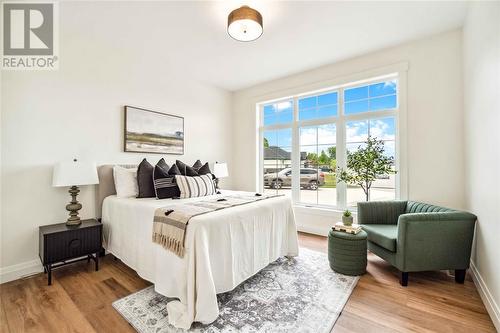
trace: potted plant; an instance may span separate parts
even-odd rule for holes
[[[351,211],[347,210],[346,209],[343,213],[342,217],[342,221],[345,226],[351,226],[353,223],[353,217]]]

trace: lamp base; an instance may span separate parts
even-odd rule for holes
[[[68,192],[69,192],[72,198],[71,202],[67,205],[66,206],[66,210],[70,211],[70,216],[66,222],[67,227],[68,226],[76,226],[81,224],[81,221],[79,215],[78,217],[78,212],[82,207],[82,206],[77,200],[77,196],[80,191],[78,187],[76,186],[72,186]]]
[[[66,225],[69,226],[77,226],[81,224],[81,220],[79,217],[76,219],[67,218],[69,219],[66,221]]]

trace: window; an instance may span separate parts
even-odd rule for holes
[[[300,165],[301,169],[300,186],[300,202],[308,204],[336,205],[335,175],[334,173],[336,165],[336,123],[313,126],[304,126],[299,128],[300,136]]]
[[[288,195],[291,195],[290,191],[280,191],[285,188],[289,189],[292,184],[291,170],[292,140],[292,132],[291,128],[266,131],[264,131],[263,140],[264,161],[263,165],[264,177],[264,192],[274,194],[281,192]]]
[[[344,99],[345,103],[344,110],[346,115],[370,111],[374,111],[388,109],[395,109],[397,104],[396,95],[396,81],[388,81],[386,82],[378,83],[344,90]]]
[[[379,118],[367,120],[346,122],[346,151],[353,152],[364,146],[363,142],[367,139],[369,135],[383,141],[386,155],[391,156],[395,159],[395,117],[388,117],[386,118]],[[391,200],[395,199],[395,178],[395,174],[379,175],[372,185],[370,193],[372,200]],[[358,201],[365,201],[365,194],[361,188],[348,183],[347,188],[347,207],[355,207]]]
[[[315,96],[308,97],[299,99],[298,103],[299,107],[299,119],[302,120],[315,119],[336,116],[337,114],[338,95],[337,92],[332,92],[326,94]]]
[[[263,109],[264,121],[264,125],[266,126],[285,123],[289,123],[293,121],[293,100],[283,101],[282,102],[265,105]]]
[[[366,200],[362,188],[352,184],[345,184],[336,180],[337,167],[346,168],[347,154],[363,147],[369,135],[384,142],[384,153],[394,158],[396,169],[397,161],[396,151],[397,141],[398,97],[398,81],[396,75],[388,78],[368,81],[363,84],[347,84],[317,93],[300,95],[269,103],[259,103],[261,143],[262,151],[260,164],[263,176],[261,185],[265,193],[283,193],[294,198],[295,203],[310,206],[319,206],[345,208],[355,207],[357,202]],[[390,200],[396,198],[397,173],[388,175],[378,175],[371,188],[371,200]]]

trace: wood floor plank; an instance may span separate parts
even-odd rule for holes
[[[15,281],[5,288],[2,288],[2,295],[5,312],[9,328],[11,332],[95,332],[89,323],[65,292],[58,281],[53,282],[53,286],[47,286],[47,281],[43,274],[23,280]]]
[[[368,262],[367,273],[361,277],[332,331],[336,333],[423,332],[472,332],[496,332],[494,327],[469,275],[463,285],[454,283],[454,279],[445,272],[426,272],[410,274],[409,286],[405,288],[399,285],[398,271],[383,260],[372,254],[368,254]],[[86,332],[134,332],[133,328],[110,305],[116,300],[151,285],[148,281],[141,279],[136,272],[118,260],[114,260],[112,256],[106,256],[101,262],[101,269],[95,273],[93,265],[82,262],[55,270],[53,274],[53,286],[47,286],[44,274],[4,284],[0,286],[0,332]],[[322,252],[327,252],[327,241],[325,237],[299,233],[300,246]]]
[[[385,333],[394,333],[398,332],[397,330],[362,317],[362,315],[357,313],[353,311],[344,310],[342,314],[342,320],[339,319],[332,330],[332,332],[337,333],[351,333],[355,332],[374,333],[384,332]]]
[[[3,288],[0,284],[0,332],[9,332],[11,331],[8,325],[7,318],[5,311],[4,302],[3,303],[4,296],[2,292],[2,288]]]
[[[373,254],[368,254],[368,261],[367,274],[362,276],[345,307],[332,332],[373,332],[375,327],[375,332],[469,332],[473,331],[482,332],[496,332],[473,283],[469,276],[463,285],[454,282],[454,278],[443,272],[424,272],[410,274],[410,285],[405,288],[400,286],[398,271],[387,263]],[[316,236],[310,236],[304,233],[301,238],[309,238],[319,242],[326,242],[326,239],[320,239]],[[357,318],[353,324],[353,315]]]
[[[108,277],[105,270],[102,272],[96,272],[91,269],[90,270],[80,264],[78,274],[74,274],[74,270],[66,269],[59,272],[53,277],[59,280],[64,289],[81,313],[85,316],[92,326],[98,332],[133,332],[127,322],[123,320],[120,314],[113,309],[112,304],[115,300],[130,294],[136,290],[130,290],[120,284],[112,277]]]

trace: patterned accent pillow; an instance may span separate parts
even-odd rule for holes
[[[179,197],[180,193],[174,175],[169,175],[168,171],[157,165],[154,170],[153,176],[155,192],[158,199],[174,198]]]
[[[212,195],[216,194],[215,186],[210,173],[206,175],[191,177],[179,175],[175,175],[177,185],[178,185],[180,192],[180,198],[185,198],[198,197]]]

